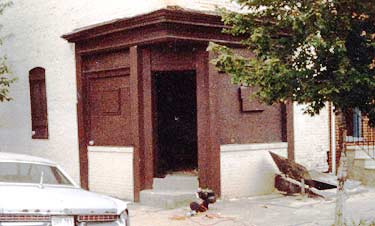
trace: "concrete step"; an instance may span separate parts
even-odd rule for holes
[[[364,168],[367,169],[371,170],[375,170],[375,160],[371,159],[366,159],[364,162]],[[374,175],[375,177],[375,174]]]
[[[168,175],[164,178],[154,178],[153,185],[153,190],[156,191],[189,191],[196,192],[199,186],[198,179],[196,176],[175,175]]]
[[[144,190],[140,192],[140,202],[141,204],[155,207],[167,209],[171,209],[184,206],[189,206],[190,202],[195,201],[196,199],[195,192],[191,191],[192,192],[186,191],[162,191],[148,190]]]
[[[370,159],[375,159],[375,149],[374,151],[371,147],[371,149],[361,149],[359,148],[355,150],[355,159],[367,159],[372,160]]]

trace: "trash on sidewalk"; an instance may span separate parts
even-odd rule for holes
[[[199,204],[198,202],[192,202],[190,203],[190,207],[191,211],[187,212],[186,214],[181,216],[177,215],[175,215],[169,218],[169,219],[174,220],[185,220],[189,217],[195,216],[196,215],[200,213],[206,212],[209,208],[209,204],[212,204],[216,202],[216,196],[214,192],[212,190],[208,189],[201,189],[199,188],[196,194],[198,199],[199,197],[202,201],[203,202]],[[216,216],[220,216],[216,214],[206,214],[207,219],[208,218],[213,218]]]
[[[197,213],[200,212],[205,212],[208,210],[209,204],[212,204],[216,202],[216,197],[215,193],[211,190],[207,189],[198,189],[197,193],[196,193],[198,198],[200,198],[203,202],[200,204],[196,202],[194,202],[190,203],[190,207],[191,211],[193,211]]]

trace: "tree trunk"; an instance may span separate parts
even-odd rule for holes
[[[341,115],[341,120],[339,120],[339,147],[341,155],[340,156],[340,161],[338,171],[338,182],[336,198],[335,221],[335,226],[344,226],[345,224],[345,205],[347,197],[346,195],[345,188],[345,183],[347,179],[348,171],[348,162],[346,148],[345,144],[346,134],[346,125],[345,121],[346,117],[342,114]]]
[[[344,226],[345,224],[345,204],[347,196],[346,197],[345,187],[345,183],[347,179],[348,163],[346,152],[346,150],[345,149],[342,153],[341,151],[340,163],[338,171],[338,180],[337,195],[336,200],[335,221],[335,226]]]

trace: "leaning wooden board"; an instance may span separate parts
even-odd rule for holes
[[[300,181],[303,179],[306,180],[310,180],[312,179],[306,167],[303,166],[290,160],[274,153],[270,152],[271,155],[274,161],[282,174],[295,180]]]

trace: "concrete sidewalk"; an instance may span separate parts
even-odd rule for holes
[[[129,207],[132,226],[318,226],[331,226],[333,222],[334,218],[335,200],[328,201],[318,198],[306,198],[299,196],[283,196],[278,194],[267,196],[243,199],[220,201],[211,206],[209,212],[192,217],[185,217],[185,213],[189,211],[188,207],[170,210],[165,210],[157,209],[137,204],[133,204]],[[352,222],[359,222],[360,220],[375,221],[375,189],[367,189],[369,190],[358,194],[349,195],[347,202],[347,217],[350,222],[349,226],[352,226]]]

